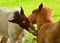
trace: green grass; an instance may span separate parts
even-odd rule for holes
[[[22,6],[25,12],[26,16],[29,16],[33,10],[37,8],[40,4],[41,3],[42,3],[46,6],[47,6],[52,9],[52,20],[54,21],[58,21],[60,18],[60,0],[0,0],[0,7],[6,7],[10,9],[12,9],[16,7],[21,7]],[[29,33],[26,35],[26,37],[24,43],[32,43],[32,39],[33,41],[34,36]]]

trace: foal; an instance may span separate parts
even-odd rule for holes
[[[23,29],[21,29],[23,28],[19,26],[19,25],[11,23],[12,22],[9,22],[7,21],[13,19],[13,17],[16,13],[18,10],[14,10],[12,11],[8,9],[4,8],[0,8],[0,36],[2,36],[2,38],[1,43],[7,43],[8,38],[9,39],[8,43],[10,42],[11,43],[15,43],[17,41],[19,43],[23,43],[23,39],[25,36],[27,32]],[[22,21],[21,20],[21,22],[22,22]]]
[[[30,21],[25,15],[23,10],[21,6],[21,11],[19,12],[17,11],[13,18],[15,19],[9,20],[10,22],[18,24],[18,25],[28,31],[34,35],[37,35],[36,31],[33,25]]]
[[[35,22],[37,24],[38,32],[37,39],[37,43],[60,43],[60,21],[59,21],[55,23],[54,24],[52,20],[51,22],[51,9],[45,6],[42,5],[44,4],[40,4],[38,8],[34,10],[30,16],[28,17],[34,25]]]

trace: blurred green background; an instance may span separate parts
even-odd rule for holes
[[[21,7],[22,6],[27,17],[28,16],[29,16],[34,9],[38,8],[38,7],[40,4],[41,3],[45,4],[43,5],[46,6],[52,9],[52,19],[54,22],[59,20],[60,18],[60,0],[0,0],[0,7],[6,7],[10,9],[16,8],[17,7]],[[32,41],[34,37],[32,34],[28,33],[26,36],[25,41],[24,39],[24,43],[32,43]]]

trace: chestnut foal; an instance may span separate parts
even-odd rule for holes
[[[37,34],[37,33],[33,25],[30,21],[25,15],[23,10],[21,6],[21,11],[19,12],[18,10],[11,21],[10,19],[9,22],[15,23],[18,24],[18,25],[31,33],[36,36]]]
[[[42,5],[44,4],[40,4],[40,6],[32,12],[32,14],[28,17],[34,25],[35,22],[37,24],[38,32],[37,39],[37,43],[60,43],[60,21],[59,21],[55,23],[54,24],[52,20],[51,22],[51,9],[45,6]]]

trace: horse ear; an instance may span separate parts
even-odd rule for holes
[[[17,22],[13,19],[14,20],[7,20],[10,22],[15,23]]]
[[[24,13],[24,11],[22,7],[21,6],[20,14],[25,16]]]
[[[42,9],[43,5],[42,2],[39,6],[39,9]]]

